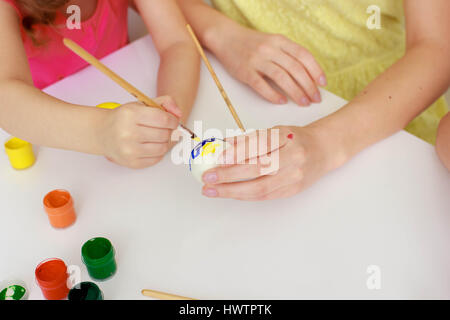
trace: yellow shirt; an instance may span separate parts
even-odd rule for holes
[[[243,25],[265,32],[282,34],[305,47],[312,53],[323,68],[327,75],[328,85],[327,89],[347,100],[351,100],[367,85],[402,56],[405,51],[405,38],[404,15],[402,0],[212,0],[216,8]],[[439,121],[447,112],[446,102],[442,97],[417,118],[410,123],[406,129],[417,136],[431,143],[435,144],[436,132]],[[367,22],[373,12],[367,12],[368,7],[374,5],[379,6],[381,17],[381,29],[368,29]]]

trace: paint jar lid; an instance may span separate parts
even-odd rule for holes
[[[23,281],[19,280],[12,279],[10,280],[6,280],[1,282],[0,285],[0,301],[3,300],[26,300],[28,297],[28,292],[26,284]]]
[[[36,268],[35,273],[36,279],[40,287],[49,288],[55,288],[61,285],[66,283],[68,275],[67,274],[67,267],[65,263],[60,259],[56,258],[52,258],[42,261]]]
[[[89,240],[83,245],[81,250],[83,262],[87,265],[91,266],[95,266],[95,267],[107,264],[114,260],[114,249],[111,243],[108,239],[101,237],[97,237]]]
[[[57,215],[66,213],[68,210],[72,210],[73,205],[73,201],[71,196],[69,192],[65,190],[57,189],[59,190],[54,190],[50,192],[44,197],[43,201],[44,207],[47,213],[51,215]]]
[[[76,284],[69,292],[68,296],[68,300],[73,301],[96,300],[103,300],[103,294],[99,287],[94,283],[92,282],[83,282]]]

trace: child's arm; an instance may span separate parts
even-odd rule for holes
[[[321,102],[321,96],[317,86],[326,86],[326,77],[322,69],[308,50],[280,35],[276,35],[259,32],[242,26],[206,4],[201,0],[178,0],[179,4],[203,45],[216,55],[220,61],[234,77],[251,87],[262,96],[269,101],[276,104],[287,104],[286,94],[296,103],[301,106],[308,106],[312,102]],[[283,92],[278,90],[266,80],[271,79]]]
[[[204,175],[204,181],[208,184],[204,189],[204,194],[208,196],[234,198],[246,200],[263,200],[290,196],[306,188],[329,171],[340,166],[360,151],[402,129],[415,117],[446,91],[450,83],[450,18],[450,0],[435,0],[431,1],[405,1],[407,37],[407,50],[402,58],[377,78],[357,97],[337,112],[306,127],[295,127],[281,128],[283,145],[280,149],[280,168],[276,175],[261,176],[261,172],[257,166],[240,165],[214,169]],[[256,177],[256,180],[224,184],[224,182],[237,181]],[[293,139],[286,139],[286,134]]]
[[[20,30],[20,23],[16,12],[5,1],[0,1],[0,41],[2,45],[0,52],[0,127],[13,135],[28,141],[34,144],[95,154],[104,155],[122,165],[137,168],[148,166],[158,162],[169,147],[168,143],[172,129],[177,127],[178,119],[171,114],[132,103],[112,111],[70,104],[50,96],[35,88],[33,84],[26,54],[22,42]],[[169,99],[159,100],[175,114],[180,112]],[[143,128],[140,124],[149,126]],[[142,141],[149,142],[144,145]]]
[[[136,6],[148,28],[157,49],[161,57],[161,60],[158,77],[158,95],[171,95],[181,109],[183,114],[181,120],[184,123],[189,116],[196,97],[199,80],[200,58],[194,44],[187,31],[186,26],[186,22],[175,0],[135,0]]]

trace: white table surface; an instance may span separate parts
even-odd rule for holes
[[[107,299],[141,299],[140,291],[143,287],[202,299],[393,298],[450,298],[450,175],[440,163],[432,147],[407,133],[401,132],[361,153],[343,167],[328,175],[308,190],[290,199],[258,203],[208,199],[201,196],[201,186],[191,177],[186,165],[175,166],[168,157],[157,166],[139,171],[119,167],[100,157],[46,148],[38,148],[38,162],[28,171],[16,171],[11,168],[5,153],[0,154],[0,201],[1,205],[0,262],[0,279],[13,276],[29,283],[31,299],[42,299],[42,295],[34,280],[34,269],[40,261],[50,257],[61,257],[67,264],[80,266],[82,280],[90,280],[80,257],[81,244],[92,237],[105,236],[111,240],[117,251],[118,273],[110,280],[99,284]],[[213,64],[236,106],[242,120],[248,128],[261,128],[280,124],[303,125],[337,110],[345,101],[328,92],[323,91],[323,103],[309,108],[300,108],[291,103],[286,106],[274,106],[264,101],[249,89],[232,79],[214,59]],[[106,101],[128,102],[133,98],[93,68],[86,69],[50,87],[45,91],[59,98],[76,103],[94,105]],[[144,37],[106,58],[104,62],[145,92],[154,95],[158,57],[149,37]],[[204,128],[235,128],[234,123],[207,71],[203,68],[199,95],[190,125],[196,119],[204,121]],[[47,191],[62,187],[70,191],[74,199],[78,216],[76,223],[68,229],[58,230],[52,228],[42,207],[42,200]],[[370,264],[381,267],[381,290],[369,290],[366,285]],[[190,81],[179,74],[179,81]],[[6,139],[8,135],[1,131],[0,137]]]

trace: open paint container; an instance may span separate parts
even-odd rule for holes
[[[103,294],[99,287],[94,283],[92,282],[83,282],[76,284],[69,292],[68,296],[68,300],[73,301],[99,300],[103,300]]]
[[[35,157],[32,146],[29,142],[22,140],[18,138],[12,137],[4,144],[5,150],[7,154],[11,164],[14,169],[21,170],[26,169],[32,166],[35,162]]]
[[[71,196],[69,192],[65,190],[53,190],[46,195],[43,200],[44,208],[48,216],[51,225],[56,228],[63,228],[67,227],[71,225],[75,222],[76,218],[73,201]]]
[[[108,239],[99,237],[88,240],[83,246],[81,251],[82,255],[82,259],[87,268],[89,274],[91,278],[98,280],[105,280],[111,277],[115,274],[117,267],[115,259],[115,252],[113,247],[111,243]]]
[[[26,300],[28,297],[28,291],[25,282],[24,282],[20,280],[8,280],[0,283],[0,301],[5,300]]]
[[[67,271],[67,267],[61,259],[53,258],[54,259],[49,259],[42,262],[38,265],[35,271],[35,275],[37,283],[41,289],[43,294],[46,299],[51,300],[60,300],[66,298],[68,294],[69,290],[67,286],[67,282],[68,276]]]
[[[215,138],[210,138],[198,142],[192,150],[190,156],[189,164],[189,168],[192,174],[196,180],[202,183],[202,177],[205,172],[209,170],[218,166],[219,158],[225,149],[231,145],[229,143],[223,140]]]

